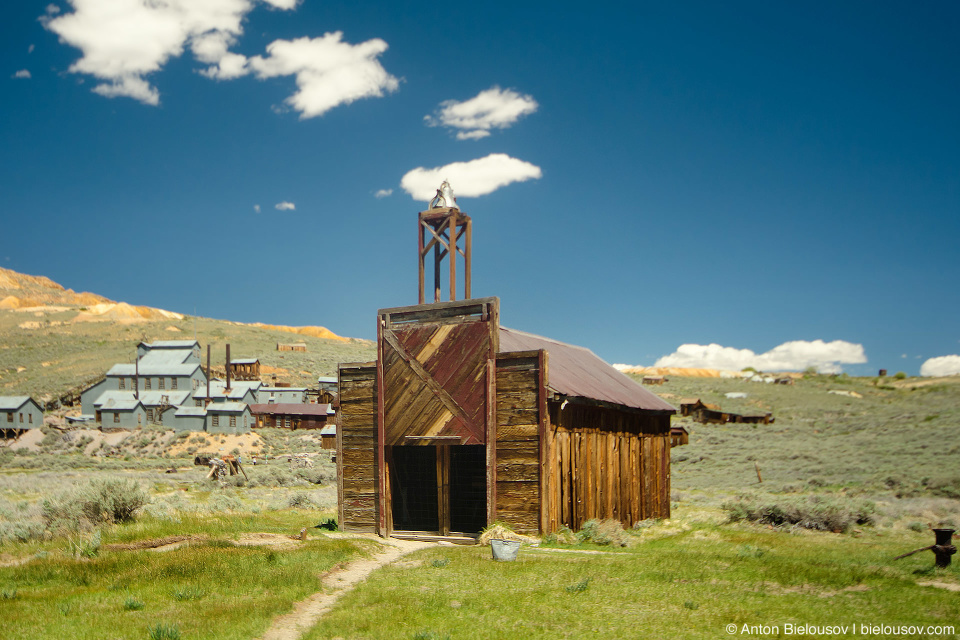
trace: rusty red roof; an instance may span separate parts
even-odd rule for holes
[[[547,386],[550,390],[565,396],[586,398],[643,410],[676,413],[674,407],[601,359],[588,349],[516,330],[500,327],[500,352],[515,351],[545,350],[549,353]]]
[[[289,415],[312,416],[328,416],[330,405],[326,404],[281,403],[267,403],[265,404],[253,404],[249,405],[252,413],[256,415]]]

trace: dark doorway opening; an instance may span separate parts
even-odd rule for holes
[[[436,446],[397,446],[392,448],[391,481],[393,528],[397,530],[434,532],[439,530],[439,519]]]
[[[450,492],[449,496],[450,526],[451,531],[466,533],[479,533],[486,525],[486,451],[483,445],[450,446]]]
[[[395,446],[391,448],[389,465],[392,518],[392,529],[396,531],[419,532],[447,535],[451,533],[474,534],[480,532],[486,524],[487,509],[486,498],[486,451],[484,445],[461,445],[419,446]]]

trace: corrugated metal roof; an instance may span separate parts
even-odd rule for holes
[[[646,389],[601,359],[588,349],[539,336],[501,327],[500,332],[500,352],[544,349],[549,353],[548,370],[548,388],[561,395],[586,398],[644,410],[676,412],[674,407]]]
[[[306,392],[308,387],[279,387],[261,386],[258,391],[271,392]]]
[[[100,405],[100,410],[119,411],[133,411],[140,407],[141,405],[140,401],[135,399],[128,399],[112,398],[113,397],[107,399],[104,403]]]
[[[254,396],[263,383],[256,381],[232,381],[230,392],[226,394],[225,381],[214,379],[209,386],[209,397],[208,394],[207,385],[200,385],[194,393],[194,397],[199,398],[217,398],[224,397],[236,399],[241,399],[250,391],[254,392]]]
[[[15,410],[20,408],[25,403],[31,399],[29,396],[0,396],[0,410]]]
[[[339,379],[335,376],[318,376],[318,383],[337,384]]]
[[[207,411],[211,413],[240,413],[247,409],[249,405],[241,402],[222,402],[220,403],[214,403],[207,405]]]
[[[281,403],[270,403],[268,404],[250,404],[251,412],[258,415],[291,415],[314,416],[325,416],[329,415],[330,404],[324,404]]]
[[[191,350],[169,349],[155,350],[146,353],[140,360],[140,366],[151,366],[155,367],[162,366],[174,366],[183,364],[193,358]]]
[[[259,362],[258,358],[244,358],[240,359],[232,359],[230,364],[254,364]]]
[[[161,340],[150,343],[145,342],[139,343],[151,349],[161,348],[186,349],[191,349],[195,346],[199,347],[198,341],[194,340]]]
[[[201,366],[195,363],[191,364],[181,364],[163,363],[153,364],[149,362],[145,362],[146,359],[141,359],[139,366],[139,375],[144,376],[158,376],[177,377],[190,376]],[[105,374],[108,376],[124,376],[131,377],[137,374],[137,365],[133,364],[116,364]]]
[[[328,424],[320,429],[320,436],[331,435],[336,435],[336,424]]]
[[[205,416],[206,412],[206,407],[197,407],[183,406],[178,408],[175,415],[179,417],[184,416]]]
[[[160,391],[140,391],[139,396],[140,402],[146,407],[158,406],[163,404],[163,396],[167,396],[167,402],[164,404],[175,405],[184,404],[190,395],[190,391]],[[94,406],[99,407],[109,406],[106,403],[113,402],[128,402],[136,399],[133,391],[108,390],[103,392],[94,402]]]

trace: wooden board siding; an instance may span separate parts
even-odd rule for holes
[[[376,366],[372,363],[359,365],[340,365],[339,372],[340,409],[337,413],[338,426],[336,440],[338,483],[339,522],[342,531],[376,532],[379,515],[377,483],[378,479],[376,437],[377,425]]]
[[[538,407],[542,389],[541,352],[500,353],[496,357],[496,406],[495,411],[496,429],[495,452],[496,465],[495,476],[495,519],[511,525],[517,532],[536,535],[540,532],[540,491],[540,448],[541,416]]]
[[[670,511],[670,456],[669,416],[644,416],[638,413],[570,402],[561,410],[561,402],[551,402],[549,409],[550,422],[547,438],[550,444],[547,471],[546,530],[553,531],[563,524],[577,531],[589,519],[616,519],[628,527],[646,518],[668,518]]]

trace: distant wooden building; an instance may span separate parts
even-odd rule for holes
[[[299,343],[277,343],[277,351],[285,351],[306,352],[307,348],[306,343],[301,342]]]
[[[336,450],[336,435],[337,431],[336,424],[328,424],[320,430],[320,432],[322,443],[322,448],[325,449]]]
[[[666,382],[666,378],[662,376],[643,376],[642,381],[643,385],[662,385]]]
[[[680,405],[680,412],[682,416],[687,416],[703,424],[752,423],[760,423],[767,424],[775,422],[771,412],[765,411],[740,413],[724,410],[717,404],[705,403],[698,399],[682,399]]]
[[[231,360],[231,372],[233,380],[256,381],[260,379],[261,371],[260,361],[256,358],[250,358],[246,359],[235,359]]]
[[[335,420],[329,404],[272,403],[249,405],[256,422],[254,427],[263,427],[284,428],[293,430],[304,429],[321,429]]]
[[[44,412],[42,407],[29,396],[0,396],[0,434],[5,438],[18,436],[23,432],[27,430],[42,427],[44,418]]]
[[[685,445],[689,443],[689,433],[685,427],[677,425],[671,427],[670,433],[671,447],[675,447]]]

